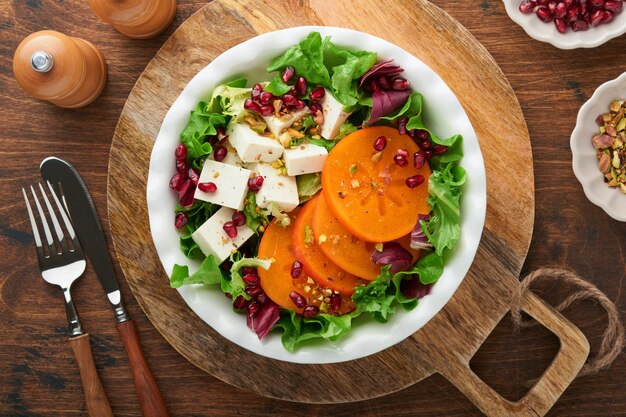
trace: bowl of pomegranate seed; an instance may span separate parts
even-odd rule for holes
[[[259,355],[296,363],[332,363],[358,359],[390,347],[419,330],[447,303],[463,280],[472,263],[479,243],[486,214],[486,179],[484,164],[476,134],[459,100],[441,78],[422,61],[385,40],[354,30],[329,27],[295,27],[257,36],[222,53],[189,82],[166,115],[153,148],[147,184],[148,211],[154,244],[173,289],[200,318],[225,338]]]
[[[572,159],[573,171],[583,187],[584,193],[591,202],[600,207],[610,216],[619,221],[626,221],[626,72],[617,78],[601,85],[581,108],[577,117],[577,122],[570,139],[570,145],[572,152]]]
[[[626,33],[626,13],[623,13],[625,0],[503,0],[508,14],[511,19],[522,27],[529,36],[537,40],[551,44],[560,49],[594,48],[614,38]]]

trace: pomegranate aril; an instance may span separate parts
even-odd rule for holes
[[[253,87],[251,93],[251,98],[254,99],[258,99],[258,98],[263,91],[263,88],[260,83],[256,83]]]
[[[252,301],[247,307],[247,313],[249,316],[253,316],[258,310],[258,304],[256,301]]]
[[[267,105],[273,103],[274,97],[275,96],[271,93],[266,91],[263,91],[259,96],[259,101],[261,105]]]
[[[194,201],[194,196],[196,188],[196,185],[192,184],[190,180],[186,180],[183,185],[179,191],[179,202],[183,207],[187,207],[192,205]]]
[[[171,179],[169,184],[170,188],[175,189],[173,190],[179,191],[186,178],[185,178],[184,174],[176,173]]]
[[[306,103],[302,100],[296,100],[294,107],[297,109],[301,109],[305,107],[306,105]]]
[[[432,144],[430,140],[423,140],[418,143],[420,150],[427,150],[431,148]]]
[[[532,13],[537,4],[535,1],[529,0],[525,0],[520,3],[519,9],[521,13],[527,14]]]
[[[300,96],[306,95],[308,87],[308,83],[306,79],[303,77],[299,77],[297,80],[295,85],[297,94]]]
[[[373,148],[377,151],[379,152],[385,149],[385,148],[387,144],[387,138],[384,136],[380,136],[374,141],[373,146]]]
[[[175,151],[175,156],[177,160],[185,159],[187,155],[187,149],[185,145],[183,144],[179,144],[181,145],[178,145]]]
[[[309,110],[312,115],[316,115],[318,111],[323,112],[323,109],[320,103],[316,102],[311,102],[309,105]]]
[[[432,150],[435,155],[439,155],[444,153],[447,152],[448,148],[446,146],[442,145],[437,145],[433,146]]]
[[[216,134],[218,141],[220,141],[226,138],[226,135],[224,127],[220,126],[219,125],[216,129]]]
[[[547,5],[549,1],[550,0],[537,0],[537,5],[542,6],[547,6]]]
[[[431,159],[433,155],[433,151],[431,150],[428,150],[424,151],[424,155],[428,161],[429,160]]]
[[[211,182],[201,182],[203,183],[198,183],[197,188],[201,191],[208,193],[213,193],[217,191],[217,187],[215,183]]]
[[[566,16],[567,12],[567,8],[565,4],[561,2],[557,4],[554,14],[555,14],[555,18],[562,19]]]
[[[573,5],[573,4],[575,0],[563,0],[562,2],[566,7],[567,8],[568,8]]]
[[[340,295],[336,294],[332,294],[330,297],[330,306],[332,311],[339,311],[341,307],[341,302],[342,300]]]
[[[567,28],[566,24],[564,20],[560,18],[556,18],[554,21],[555,26],[557,30],[561,33],[565,33]]]
[[[420,129],[416,131],[416,139],[421,141],[428,140],[430,139],[430,135],[428,131],[426,130]]]
[[[574,4],[568,9],[567,14],[568,19],[570,23],[570,24],[575,21],[578,20],[578,16],[580,11],[580,9],[578,5]]]
[[[426,158],[422,152],[418,152],[414,153],[414,167],[418,169],[423,167],[426,161]]]
[[[265,304],[268,302],[269,298],[266,293],[263,292],[259,294],[256,299],[258,304],[261,305]]]
[[[235,225],[232,221],[228,221],[224,223],[223,228],[223,229],[230,239],[237,237],[238,233],[237,231],[237,227]]]
[[[282,71],[281,75],[281,79],[284,83],[288,83],[293,78],[295,74],[295,70],[293,67],[289,66]]]
[[[243,276],[243,280],[249,285],[255,285],[259,283],[260,279],[260,278],[258,275],[254,274],[246,274]]]
[[[274,111],[274,107],[272,105],[268,104],[269,105],[262,105],[260,108],[260,114],[263,116],[267,116],[271,115]]]
[[[302,273],[303,268],[303,264],[297,260],[292,263],[290,274],[291,273],[292,278],[296,279],[300,277]]]
[[[248,186],[250,191],[255,192],[259,191],[262,186],[264,181],[264,177],[259,175],[249,178],[248,182]]]
[[[290,298],[296,307],[301,308],[305,307],[307,303],[305,297],[295,291],[291,291],[289,295]]]
[[[182,159],[183,160],[177,160],[176,163],[176,168],[177,172],[182,174],[187,173],[189,169],[189,165],[186,160]]]
[[[605,0],[588,0],[590,4],[594,7],[600,7],[604,6],[605,2]]]
[[[414,188],[418,186],[424,182],[425,178],[421,175],[418,174],[407,178],[405,182],[408,188]]]
[[[244,267],[242,268],[242,272],[245,276],[245,274],[251,274],[258,275],[257,269],[253,267]]]
[[[406,126],[407,122],[408,124],[408,118],[405,117],[401,119],[398,124],[398,131],[400,135],[404,135],[407,133]]]
[[[295,105],[295,104],[298,99],[293,95],[289,94],[286,94],[282,96],[283,103],[288,106],[290,106]]]
[[[250,98],[249,98],[244,101],[244,107],[246,110],[253,111],[259,113],[260,113],[261,110],[259,105]]]
[[[549,11],[547,7],[538,7],[536,11],[536,13],[540,20],[544,22],[549,22],[553,20],[554,19],[554,15]]]
[[[325,89],[321,86],[317,86],[311,91],[310,95],[309,95],[311,99],[316,100],[318,100],[324,98],[325,94]]]
[[[302,314],[304,318],[312,318],[316,317],[319,313],[319,307],[318,307],[314,305],[310,305],[306,307],[305,307]]]
[[[239,295],[233,302],[233,307],[238,310],[242,310],[246,308],[248,304],[248,301],[244,298],[246,297]]]
[[[557,2],[554,0],[553,0],[548,3],[548,9],[551,14],[555,14],[557,5]]]
[[[184,213],[177,213],[175,217],[175,227],[178,229],[182,228],[183,226],[187,224],[188,220],[188,216]]]
[[[232,218],[233,223],[238,227],[240,227],[246,224],[246,219],[245,214],[241,211],[237,211],[233,213]]]
[[[392,83],[392,87],[394,90],[398,90],[402,91],[403,90],[407,90],[410,86],[408,80],[399,77],[394,79]]]
[[[214,156],[213,154],[215,161],[216,161],[220,162],[224,160],[228,152],[227,148],[225,146],[219,145],[214,150]]]
[[[613,12],[614,13],[618,13],[622,10],[623,6],[623,2],[620,0],[613,0],[609,1],[607,0],[604,5],[604,9],[607,11]]]
[[[603,20],[602,18],[602,23],[607,23],[611,21],[614,17],[615,15],[616,14],[610,11],[606,10],[604,12]]]
[[[407,158],[409,157],[409,151],[406,149],[398,149],[396,153],[398,155],[402,157]]]
[[[586,21],[582,20],[578,20],[578,21],[573,22],[571,27],[573,31],[585,31],[589,29],[589,25]]]
[[[604,11],[599,9],[591,13],[589,17],[589,23],[593,26],[595,26],[601,23],[604,16]]]
[[[408,165],[408,160],[406,157],[399,155],[395,155],[393,158],[395,164],[401,167],[404,167]]]
[[[386,91],[392,89],[392,84],[389,79],[390,78],[385,77],[381,77],[377,80],[380,87],[383,91]]]
[[[192,184],[196,185],[197,184],[198,184],[199,179],[199,175],[195,169],[194,168],[190,168],[188,172],[188,177]]]

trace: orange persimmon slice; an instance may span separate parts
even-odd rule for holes
[[[292,242],[293,253],[296,259],[302,263],[304,272],[320,285],[331,289],[338,292],[343,295],[350,295],[354,293],[355,287],[364,284],[362,280],[340,268],[329,259],[319,248],[319,236],[315,236],[311,227],[313,215],[317,202],[322,197],[318,195],[306,203],[303,207],[293,226],[292,238]]]
[[[413,166],[413,156],[420,148],[408,135],[400,135],[396,129],[389,127],[371,127],[356,131],[339,142],[329,154],[322,172],[322,192],[332,212],[343,226],[356,237],[369,242],[385,242],[397,239],[410,233],[417,221],[419,214],[426,214],[431,211],[427,203],[428,193],[428,182],[431,172],[427,163],[418,169]],[[393,160],[399,149],[407,150],[409,154],[407,166],[402,167],[397,165]],[[422,175],[425,182],[414,188],[409,188],[406,184],[406,179],[415,175]],[[373,148],[374,141],[381,136],[385,136],[387,144],[383,150],[378,152]]]

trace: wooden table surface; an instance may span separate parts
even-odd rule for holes
[[[106,229],[106,176],[111,138],[124,102],[140,72],[175,28],[206,3],[193,0],[180,0],[174,25],[156,39],[141,41],[126,39],[94,15],[83,0],[1,0],[0,5],[0,173],[0,374],[0,416],[69,416],[86,415],[78,369],[68,342],[67,326],[60,290],[41,281],[19,187],[38,180],[37,164],[46,156],[55,155],[71,161],[86,179]],[[527,120],[533,147],[537,203],[534,235],[524,272],[545,266],[569,267],[602,289],[626,316],[622,286],[626,273],[626,224],[615,221],[587,200],[572,172],[569,138],[579,108],[599,84],[618,76],[626,67],[626,35],[592,50],[562,51],[531,39],[507,17],[500,0],[435,0],[437,4],[466,26],[491,52],[514,88]],[[378,399],[350,404],[314,406],[271,400],[236,389],[197,369],[174,351],[152,326],[135,301],[118,268],[123,298],[132,317],[136,320],[145,353],[173,416],[481,416],[480,411],[443,377],[435,375],[403,391]],[[107,57],[110,78],[102,96],[91,105],[75,112],[33,100],[18,88],[12,74],[12,56],[19,42],[28,34],[41,29],[53,29],[94,42]],[[516,401],[528,390],[528,382],[542,373],[558,349],[557,339],[545,329],[532,328],[515,335],[506,317],[472,360],[473,370],[505,397]],[[140,416],[126,353],[116,331],[112,313],[90,266],[72,291],[84,328],[90,332],[95,361],[116,416]],[[626,416],[626,357],[621,355],[609,370],[575,380],[548,415],[552,416]],[[596,354],[606,318],[599,306],[584,302],[567,310],[564,314],[585,332]],[[537,291],[554,304],[565,297],[568,287],[545,285]],[[515,166],[502,175],[515,176]],[[324,381],[301,381],[306,384]]]

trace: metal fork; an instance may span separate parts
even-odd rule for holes
[[[60,286],[63,291],[67,316],[71,335],[70,343],[78,364],[84,391],[88,414],[93,417],[113,417],[112,411],[96,370],[92,355],[88,333],[83,333],[77,312],[71,297],[70,289],[73,283],[82,276],[86,267],[86,260],[75,232],[65,208],[50,183],[47,182],[48,188],[64,226],[64,231],[45,190],[41,183],[38,184],[39,193],[43,198],[46,211],[42,206],[35,188],[30,186],[32,197],[36,207],[38,216],[34,215],[26,190],[22,189],[34,237],[39,266],[42,277],[48,283]],[[41,236],[37,218],[43,230],[44,241]],[[48,220],[52,223],[54,232],[53,236]]]

